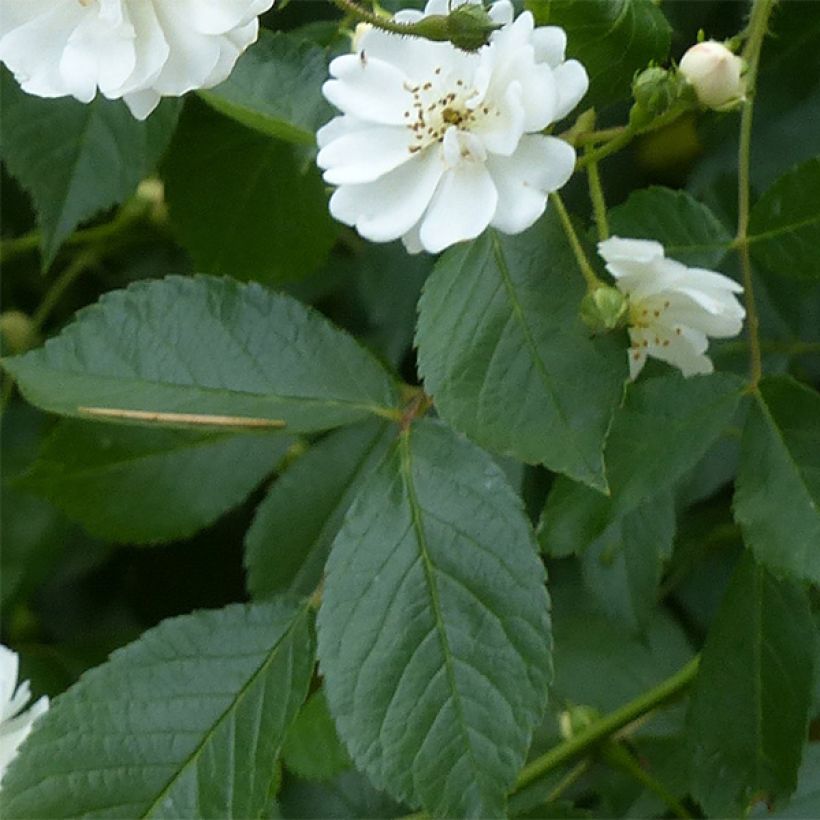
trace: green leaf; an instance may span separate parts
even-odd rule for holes
[[[613,411],[621,397],[626,364],[625,346],[614,337],[591,338],[579,317],[579,305],[586,289],[557,218],[552,210],[546,218],[518,237],[503,237],[492,232],[446,253],[426,283],[420,304],[417,337],[419,369],[443,419],[487,448],[532,463],[539,463],[603,490],[606,486],[603,473],[603,444]]]
[[[817,253],[817,237],[820,232],[820,157],[815,157],[793,169],[778,179],[753,207],[750,217],[749,230],[750,251],[755,262],[765,268],[797,278],[808,279],[820,279],[820,260]]]
[[[565,477],[558,477],[550,491],[538,527],[539,541],[545,553],[555,558],[580,553],[592,545],[609,526],[620,525],[624,516],[646,504],[648,499],[655,501],[694,468],[733,420],[745,385],[743,380],[731,374],[714,374],[686,379],[675,373],[639,381],[628,386],[624,402],[614,415],[604,455],[610,492],[608,497]]]
[[[505,796],[523,763],[533,728],[542,715],[550,672],[550,635],[544,573],[522,505],[493,459],[440,424],[421,420],[404,433],[389,458],[375,472],[350,509],[331,552],[319,622],[319,654],[328,700],[339,732],[356,763],[378,787],[440,816],[497,816],[504,812]]]
[[[0,507],[2,511],[2,548],[0,552],[0,607],[5,615],[10,605],[32,593],[50,573],[68,543],[83,535],[52,504],[22,489],[18,482],[19,476],[29,466],[32,456],[45,435],[46,416],[21,401],[12,400],[3,410],[0,420],[2,427],[2,483],[0,487]]]
[[[651,187],[633,192],[625,203],[612,209],[607,216],[612,234],[628,238],[651,239],[663,244],[667,256],[689,265],[715,269],[724,257],[733,239],[728,231],[707,206],[699,202],[686,192],[660,187]]]
[[[108,662],[83,676],[79,683],[57,699],[26,742],[3,781],[4,817],[72,817],[92,815],[110,817],[255,817],[268,805],[275,772],[275,760],[287,730],[305,697],[313,669],[313,644],[306,606],[280,600],[262,605],[235,605],[219,611],[203,611],[165,621],[132,644],[114,653]]]
[[[326,783],[309,782],[292,779],[286,781],[279,797],[284,817],[290,820],[321,818],[325,820],[361,820],[365,818],[378,818],[382,820],[405,817],[409,812],[383,793],[375,790],[366,777],[353,769],[342,773],[333,781]]]
[[[49,266],[63,242],[80,223],[129,197],[143,178],[152,172],[172,136],[181,107],[179,100],[164,101],[153,115],[143,123],[135,120],[123,102],[106,100],[100,95],[89,105],[70,99],[43,99],[24,93],[6,70],[0,72],[0,118],[3,124],[0,154],[9,170],[32,197],[37,211],[44,268]]]
[[[754,398],[742,439],[741,458],[734,502],[735,517],[742,529],[745,541],[760,561],[776,573],[820,583],[820,393],[785,376],[763,380]]]
[[[802,750],[805,742],[813,682],[813,653],[806,649],[812,645],[815,630],[806,595],[798,585],[776,579],[747,555],[739,563],[705,644],[698,677],[693,690],[688,717],[693,794],[711,816],[743,815],[752,800],[773,799],[789,795],[795,789]]]
[[[245,561],[248,591],[255,599],[286,590],[299,594],[310,595],[321,579],[326,559],[343,518],[364,480],[380,462],[397,431],[394,427],[372,421],[332,433],[309,449],[274,484],[258,508],[245,540]]]
[[[639,636],[627,629],[626,625],[608,616],[575,576],[574,567],[566,568],[560,563],[552,574],[550,587],[553,600],[553,616],[555,680],[551,690],[551,701],[555,709],[571,704],[591,706],[602,712],[609,712],[640,695],[677,671],[691,659],[693,653],[685,634],[678,622],[662,609],[657,609],[643,636]]]
[[[39,492],[93,534],[110,541],[132,543],[154,543],[188,537],[243,501],[267,474],[271,473],[291,440],[281,434],[245,435],[216,434],[203,431],[153,429],[65,420],[58,425],[46,441],[38,458],[24,478],[24,486]]]
[[[771,818],[793,818],[797,820],[820,816],[820,743],[815,741],[806,747],[801,768],[799,772],[797,788],[789,802],[782,808],[766,815]]]
[[[582,107],[607,105],[629,96],[633,75],[653,61],[662,62],[666,57],[670,46],[671,29],[663,14],[651,0],[526,0],[525,6],[533,12],[538,25],[557,25],[565,29],[568,37],[567,56],[581,61],[590,76],[590,90],[581,103]]]
[[[283,760],[288,769],[302,778],[310,780],[329,780],[351,766],[350,760],[339,739],[322,690],[318,690],[306,702],[288,731],[282,751]]]
[[[262,29],[258,40],[239,60],[230,76],[226,81],[212,89],[200,91],[199,95],[216,110],[237,121],[266,135],[302,144],[314,145],[316,129],[332,117],[332,110],[322,96],[321,87],[328,75],[327,60],[323,48],[298,37],[280,32],[275,33]]]
[[[647,501],[610,524],[607,528],[583,554],[582,561],[584,583],[598,602],[603,611],[625,623],[631,631],[646,631],[657,603],[658,589],[664,562],[670,558],[675,532],[675,512],[671,492],[665,492]]]
[[[68,416],[83,416],[82,407],[115,408],[133,411],[222,415],[284,421],[289,431],[297,432],[329,428],[362,419],[370,414],[390,415],[389,406],[396,401],[393,384],[385,370],[350,337],[316,313],[286,295],[274,294],[258,285],[200,276],[193,278],[172,277],[141,283],[105,294],[97,304],[80,312],[75,321],[42,348],[3,362],[29,401],[47,410]]]
[[[190,252],[199,271],[271,283],[302,278],[322,266],[335,240],[338,228],[329,215],[326,192],[317,169],[299,158],[293,146],[244,127],[202,106],[188,105],[163,167],[172,228],[185,248]]]
[[[620,511],[633,509],[646,499],[671,486],[697,464],[712,444],[732,421],[745,385],[743,379],[732,374],[722,373],[685,378],[676,373],[640,381],[629,386],[624,403],[615,415],[607,442],[605,458],[608,478],[613,500]]]

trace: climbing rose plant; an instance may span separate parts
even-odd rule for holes
[[[2,201],[3,529],[0,668],[0,798],[3,817],[670,817],[817,816],[820,761],[820,267],[820,138],[819,3],[766,0],[659,3],[648,0],[384,0],[206,0],[5,0],[0,26]]]

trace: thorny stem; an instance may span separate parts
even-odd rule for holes
[[[599,240],[603,241],[609,238],[609,230],[607,218],[605,198],[597,162],[592,162],[587,167],[587,174],[590,198],[592,202],[595,221]]]
[[[696,677],[699,663],[699,656],[695,656],[690,662],[676,673],[623,706],[593,722],[565,741],[530,763],[523,769],[516,783],[516,790],[522,789],[548,773],[582,754],[652,710],[681,694]]]
[[[411,23],[401,23],[363,8],[354,0],[331,0],[339,9],[355,17],[358,21],[368,23],[373,26],[392,33],[408,36],[418,36],[417,27]]]
[[[573,226],[569,215],[560,196],[557,192],[551,192],[550,197],[559,215],[563,228],[577,261],[580,270],[591,292],[604,285],[596,275],[586,255]]]
[[[759,334],[759,319],[756,304],[748,239],[748,230],[750,207],[750,166],[754,95],[762,43],[767,31],[768,22],[775,0],[753,0],[748,31],[749,35],[742,55],[748,66],[746,78],[747,84],[746,99],[742,107],[738,155],[738,224],[735,244],[739,252],[743,276],[748,327],[750,366],[750,386],[752,390],[756,389],[762,374],[762,364]]]

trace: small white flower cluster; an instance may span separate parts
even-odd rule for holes
[[[575,150],[565,142],[540,132],[572,110],[588,89],[588,76],[578,61],[564,59],[566,36],[558,27],[537,27],[527,11],[514,20],[510,0],[500,0],[490,8],[490,17],[501,26],[477,53],[464,53],[450,44],[397,36],[368,26],[357,28],[353,53],[333,60],[323,94],[342,112],[318,132],[319,162],[327,182],[337,187],[329,202],[333,216],[373,242],[402,239],[409,251],[438,252],[456,243],[479,236],[489,225],[511,235],[529,228],[545,211],[548,194],[566,183],[575,168]],[[619,290],[627,296],[630,374],[634,380],[650,355],[680,368],[685,375],[710,372],[714,366],[705,353],[709,337],[729,337],[740,333],[744,312],[735,295],[743,289],[728,277],[667,259],[659,242],[612,238],[598,246]],[[690,53],[680,67],[711,105],[735,94],[740,65],[702,43],[708,54]],[[429,0],[424,11],[401,11],[394,19],[411,23],[478,0]]]
[[[529,11],[515,18],[511,0],[497,0],[488,12],[497,29],[477,52],[464,52],[450,43],[398,36],[366,24],[357,28],[353,53],[334,59],[323,94],[342,112],[318,132],[318,162],[328,183],[337,186],[329,203],[333,215],[371,241],[384,242],[401,238],[410,252],[435,252],[480,235],[489,225],[511,235],[529,228],[545,211],[548,195],[563,186],[573,173],[577,154],[566,141],[542,133],[578,105],[588,88],[587,72],[577,60],[565,60],[566,34],[556,26],[536,27]],[[221,83],[258,32],[258,15],[272,7],[274,0],[1,0],[0,57],[27,92],[44,97],[72,96],[89,103],[98,91],[108,98],[123,98],[136,118],[145,119],[162,98]],[[634,379],[650,355],[679,367],[686,375],[712,371],[706,352],[709,337],[728,337],[740,333],[744,312],[735,295],[743,289],[727,277],[666,259],[660,243],[613,237],[598,247],[620,291],[627,295],[631,374]],[[742,61],[720,44],[709,41],[690,48],[679,66],[705,106],[722,107],[734,105],[743,96]],[[429,0],[424,11],[403,10],[394,18],[411,24],[482,0]]]
[[[22,711],[31,698],[28,680],[17,686],[18,670],[18,655],[0,643],[0,782],[11,760],[16,756],[18,748],[28,735],[35,720],[48,710],[49,703],[48,698],[44,696],[31,705],[26,711]]]
[[[179,96],[193,89],[212,87],[227,78],[241,53],[258,37],[258,15],[270,8],[275,0],[4,0],[0,21],[0,61],[6,64],[26,92],[48,98],[71,96],[88,104],[98,91],[110,99],[123,98],[136,118],[145,119],[165,96]]]

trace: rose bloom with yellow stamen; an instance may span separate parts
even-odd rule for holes
[[[666,256],[662,245],[656,241],[612,237],[598,244],[599,253],[605,261],[607,270],[615,277],[617,288],[628,297],[628,330],[631,342],[629,353],[630,377],[635,380],[649,357],[660,359],[680,369],[684,376],[713,372],[713,363],[706,353],[709,338],[727,338],[735,336],[741,331],[745,312],[736,295],[744,290],[739,284],[725,275],[705,269],[687,266]]]
[[[529,11],[514,19],[512,3],[502,0],[491,7],[490,16],[500,27],[477,52],[464,52],[451,44],[395,35],[373,28],[356,38],[357,53],[339,57],[330,64],[332,79],[324,85],[324,96],[343,112],[318,132],[319,162],[327,182],[338,187],[331,199],[331,214],[371,241],[384,242],[401,238],[409,250],[434,252],[479,235],[490,225],[506,233],[517,233],[531,226],[545,210],[548,193],[564,185],[574,170],[576,151],[564,141],[539,133],[571,111],[587,91],[588,77],[580,62],[564,59],[566,36],[559,27],[536,27]],[[397,21],[413,23],[427,15],[442,14],[471,0],[429,0],[424,12],[405,10],[395,16]]]

